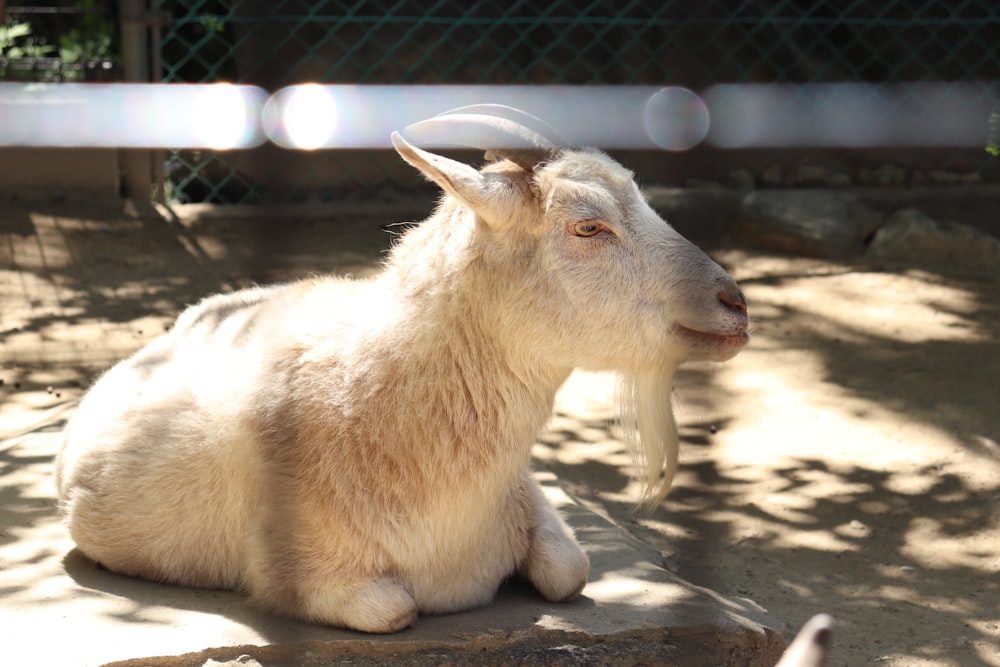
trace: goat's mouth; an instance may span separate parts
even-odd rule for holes
[[[744,347],[749,341],[750,337],[746,327],[739,327],[731,331],[718,333],[702,331],[677,324],[676,329],[680,336],[696,349],[718,352],[722,356],[731,356]]]

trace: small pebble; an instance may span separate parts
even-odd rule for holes
[[[900,569],[903,573],[908,574],[912,574],[916,572],[917,571],[915,567],[907,565],[905,565],[900,567]]]

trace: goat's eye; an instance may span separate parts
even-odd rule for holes
[[[590,237],[596,235],[604,229],[604,225],[596,221],[583,221],[572,224],[572,231],[576,236],[585,237]]]

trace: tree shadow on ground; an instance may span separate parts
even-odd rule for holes
[[[777,273],[741,278],[741,287],[753,297],[762,285],[758,300],[764,302],[763,312],[754,312],[755,341],[750,349],[771,351],[806,350],[819,361],[820,373],[814,380],[837,388],[877,409],[890,411],[938,430],[960,436],[963,446],[993,456],[1000,456],[1000,449],[984,448],[983,439],[1000,440],[1000,421],[996,412],[996,378],[1000,377],[1000,275],[971,276],[953,272],[907,269],[890,270],[870,265],[835,265],[824,270],[799,273]],[[780,296],[781,291],[793,292],[792,296]]]
[[[13,430],[5,421],[0,452],[0,496],[5,510],[0,514],[0,547],[13,546],[26,535],[59,531],[51,479],[51,462],[66,418],[50,411],[79,397],[96,375],[161,332],[185,306],[210,293],[326,272],[370,273],[392,240],[382,219],[320,221],[313,219],[272,221],[224,219],[192,224],[151,214],[97,211],[87,215],[56,208],[5,213],[0,220],[0,270],[9,281],[3,294],[4,316],[0,328],[0,391],[15,417]],[[176,622],[166,608],[221,615],[258,630],[267,640],[284,642],[311,639],[358,639],[358,634],[303,624],[262,613],[238,593],[199,591],[133,580],[105,572],[77,552],[57,553],[52,545],[66,543],[62,531],[55,542],[40,542],[41,551],[26,555],[20,548],[3,553],[8,565],[23,572],[64,570],[76,584],[70,595],[85,599],[121,623],[171,626]],[[520,616],[506,623],[523,628],[545,615],[564,619],[576,614],[616,617],[635,612],[628,600],[602,606],[599,614],[586,596],[571,607],[549,604],[522,584],[514,582],[502,588],[499,603],[516,601]],[[4,589],[11,604],[59,605],[60,595],[39,595],[40,589],[53,590],[55,579],[38,580],[25,577]],[[457,617],[437,617],[421,622],[443,637],[463,626],[471,634],[489,621],[488,608]],[[17,475],[30,469],[34,474],[22,482]]]
[[[662,550],[663,565],[695,583],[753,599],[770,609],[796,610],[781,619],[800,624],[825,600],[836,599],[849,634],[842,641],[863,644],[873,658],[897,650],[928,660],[951,652],[974,665],[997,636],[997,578],[983,575],[996,553],[976,536],[1000,529],[1000,486],[973,484],[950,471],[948,457],[905,470],[915,488],[900,483],[901,472],[859,463],[837,465],[834,457],[794,456],[770,465],[763,442],[760,465],[722,466],[713,451],[721,436],[745,417],[729,408],[748,389],[731,387],[714,366],[684,371],[679,382],[686,397],[680,425],[686,453],[674,492],[651,513],[635,512],[626,459],[617,444],[602,448],[612,457],[546,460],[573,493]],[[37,391],[57,375],[78,391],[128,346],[103,344],[101,338],[130,328],[137,349],[153,334],[133,330],[139,319],[164,326],[186,305],[209,293],[317,273],[371,271],[392,239],[382,228],[389,220],[216,220],[192,225],[154,215],[80,215],[61,209],[7,214],[0,221],[0,272],[5,272],[0,350],[0,389],[8,400],[18,392]],[[886,412],[946,435],[971,455],[997,461],[1000,430],[996,408],[996,378],[1000,377],[1000,291],[995,280],[928,272],[911,272],[908,277],[942,289],[919,306],[936,316],[935,330],[957,335],[913,336],[918,320],[895,331],[862,326],[849,316],[824,314],[824,303],[836,299],[864,307],[905,306],[913,300],[895,274],[868,267],[836,265],[804,271],[760,271],[742,276],[734,269],[748,294],[756,330],[751,352],[763,355],[802,351],[817,363],[818,373],[808,381],[831,389],[825,409],[851,413],[856,420]],[[591,446],[619,442],[615,423],[564,414],[563,426],[542,438],[542,446],[557,451],[582,443]],[[52,507],[33,507],[38,496],[23,485],[9,484],[0,500],[21,513],[0,526],[0,546],[21,526],[51,518]],[[874,609],[911,636],[904,647],[891,646],[883,629],[852,624],[851,612]],[[873,296],[887,280],[893,298],[871,305],[836,282],[860,272],[871,278]],[[914,555],[911,541],[965,540],[955,552],[935,562]],[[78,346],[67,355],[63,346],[96,320],[101,325],[86,343],[101,352],[89,356]],[[3,452],[0,480],[37,461],[23,461],[17,453]]]
[[[392,239],[380,219],[315,218],[273,221],[261,218],[183,221],[150,209],[134,210],[123,204],[85,206],[12,204],[0,211],[0,547],[14,547],[5,553],[4,569],[29,566],[58,556],[44,540],[31,554],[17,544],[24,536],[57,527],[52,462],[66,417],[90,383],[109,367],[162,333],[186,306],[210,294],[238,289],[250,285],[329,271],[342,272],[371,270]],[[5,582],[8,603],[32,594],[36,582],[6,577]],[[5,562],[11,554],[17,554],[15,561]]]
[[[9,208],[0,215],[0,302],[4,305],[0,322],[0,377],[6,390],[47,384],[36,371],[46,366],[79,362],[88,372],[81,377],[64,380],[88,383],[94,375],[164,331],[185,307],[210,294],[322,273],[370,273],[392,241],[383,218],[349,215],[269,220],[262,217],[184,221],[147,208],[136,212],[106,205],[83,211],[62,206]]]
[[[576,497],[603,508],[615,522],[660,550],[662,566],[689,581],[728,596],[749,598],[795,628],[817,612],[832,612],[839,621],[835,645],[850,646],[873,662],[888,654],[910,655],[913,659],[959,661],[953,664],[994,664],[979,656],[995,651],[1000,620],[1000,582],[993,576],[999,555],[988,537],[1000,531],[1000,487],[974,488],[936,465],[922,466],[914,472],[928,481],[921,491],[900,491],[895,471],[851,465],[838,466],[822,459],[798,458],[767,472],[763,482],[738,470],[728,473],[709,455],[685,464],[669,497],[653,511],[637,509],[621,468],[590,461],[565,465],[547,458],[546,463]],[[951,540],[959,545],[936,562],[912,551],[912,541]],[[712,432],[705,426],[687,427],[684,432],[706,442],[700,447],[711,448]],[[859,621],[859,611],[882,620],[870,627]],[[835,651],[833,665],[852,664],[850,660]],[[832,486],[843,490],[828,495],[824,488]],[[892,636],[890,624],[905,637]]]
[[[910,664],[994,664],[1000,653],[1000,550],[1000,480],[969,473],[1000,465],[1000,415],[996,411],[996,378],[1000,377],[1000,293],[995,279],[917,271],[887,272],[874,266],[810,265],[805,271],[765,272],[741,280],[755,325],[755,339],[747,353],[757,360],[741,370],[739,359],[722,366],[697,365],[682,371],[678,380],[683,464],[670,496],[651,513],[635,509],[636,487],[622,478],[623,452],[611,452],[616,460],[599,464],[581,455],[581,448],[603,438],[573,438],[574,427],[562,421],[559,434],[542,437],[543,448],[567,448],[573,456],[544,453],[544,459],[575,494],[604,508],[616,521],[661,549],[664,567],[725,595],[746,596],[795,626],[819,611],[833,612],[840,622],[836,643],[855,651],[831,664],[857,664],[852,659]],[[873,437],[870,456],[841,461],[837,446],[817,451],[815,441],[836,443],[837,434],[822,431],[840,422],[846,425],[842,438]],[[787,443],[776,456],[772,442],[744,439],[777,433]],[[741,453],[732,462],[717,449],[723,444]],[[768,393],[780,388],[787,404],[768,401]],[[578,428],[590,433],[598,426],[581,417]],[[613,422],[604,437],[618,437]],[[856,281],[864,288],[856,294],[848,288]],[[911,458],[905,465],[883,463]],[[769,429],[751,428],[766,421]]]

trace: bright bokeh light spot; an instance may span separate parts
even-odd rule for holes
[[[293,88],[284,102],[284,107],[281,115],[287,140],[291,147],[307,150],[319,148],[327,144],[334,132],[337,120],[337,108],[333,99],[324,87],[316,84],[306,84]]]
[[[209,86],[199,94],[194,107],[194,114],[192,118],[193,130],[198,140],[206,146],[215,149],[229,149],[240,146],[247,131],[248,116],[247,103],[240,89],[230,84],[222,83]]]
[[[667,87],[652,95],[646,105],[643,114],[643,120],[647,134],[652,141],[663,148],[673,151],[683,151],[688,150],[699,144],[707,136],[710,122],[708,108],[696,94],[686,88],[678,87]]]

